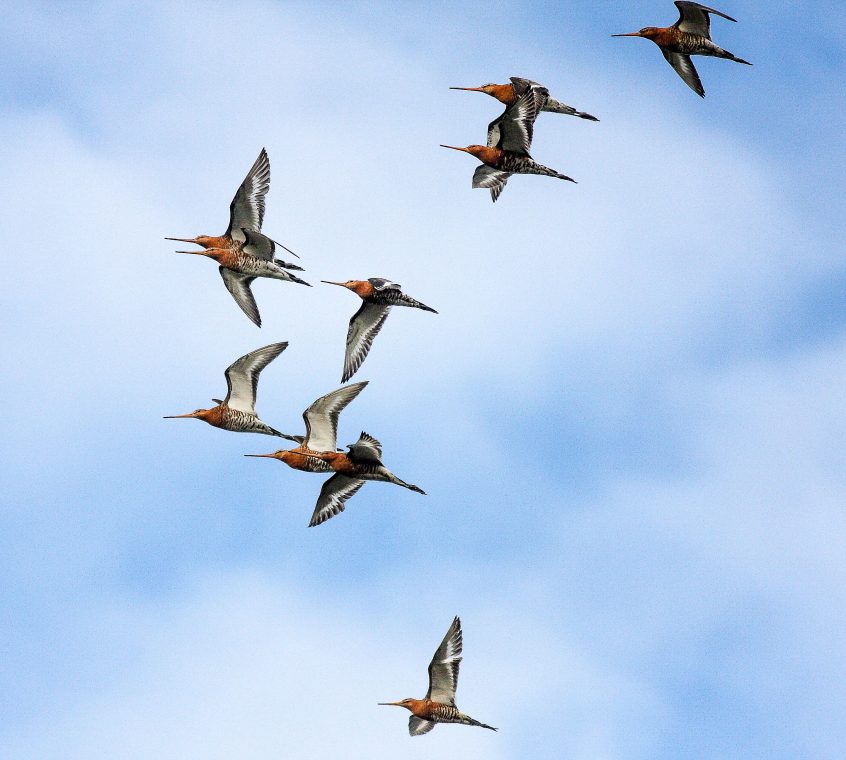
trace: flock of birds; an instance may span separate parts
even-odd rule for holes
[[[471,154],[482,162],[473,175],[472,188],[489,188],[493,203],[497,200],[512,174],[535,174],[575,182],[572,178],[537,162],[530,155],[535,120],[542,111],[560,113],[598,122],[596,117],[551,98],[547,88],[533,81],[512,76],[509,84],[486,84],[480,87],[455,87],[450,89],[484,92],[502,102],[506,107],[503,113],[488,125],[486,145],[470,145],[466,147],[440,146]],[[677,0],[680,18],[670,27],[646,27],[636,32],[611,35],[615,37],[641,37],[652,40],[661,50],[665,58],[689,87],[704,98],[705,92],[690,56],[699,55],[723,58],[747,65],[751,64],[718,46],[710,38],[710,13],[731,21],[737,20],[721,12],[698,3]]]
[[[249,454],[245,456],[276,459],[299,471],[332,474],[322,486],[308,526],[316,526],[345,510],[345,503],[369,480],[388,482],[424,495],[424,490],[397,477],[383,464],[381,443],[363,430],[355,443],[347,445],[347,451],[337,448],[337,430],[340,413],[369,384],[365,381],[345,385],[317,399],[304,411],[305,435],[283,434],[260,419],[255,409],[259,374],[289,346],[285,341],[261,347],[237,359],[225,371],[228,390],[224,399],[213,399],[215,406],[165,418],[194,418],[228,431],[257,433],[285,438],[297,445],[268,454]],[[261,316],[249,285],[259,276],[310,286],[291,271],[303,271],[301,266],[276,258],[277,247],[299,258],[295,253],[261,232],[270,180],[268,153],[263,149],[231,201],[229,226],[223,235],[165,239],[197,244],[203,249],[177,252],[203,255],[215,260],[226,288],[249,319],[260,328]],[[536,162],[529,154],[535,120],[541,112],[561,113],[596,122],[596,117],[553,99],[541,84],[514,76],[509,83],[450,89],[484,92],[506,105],[504,112],[488,125],[487,146],[447,147],[472,154],[483,163],[474,172],[472,187],[489,189],[495,202],[512,174],[538,174],[575,182],[571,178]],[[404,707],[410,711],[409,731],[412,736],[428,733],[437,723],[457,723],[497,730],[460,712],[454,702],[462,650],[462,632],[459,617],[455,617],[429,665],[429,688],[426,697],[379,704]],[[692,2],[676,1],[681,15],[674,25],[664,28],[646,27],[637,32],[612,36],[637,36],[652,40],[685,82],[702,97],[705,91],[689,56],[707,55],[749,64],[716,45],[710,38],[710,13],[735,22],[736,20],[714,9]],[[353,291],[363,302],[349,322],[341,383],[346,383],[359,369],[393,306],[404,306],[437,313],[434,309],[403,293],[401,286],[381,277],[341,282],[321,281]]]

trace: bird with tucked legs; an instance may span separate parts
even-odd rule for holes
[[[308,527],[317,526],[344,510],[346,501],[359,491],[367,480],[389,482],[420,493],[426,493],[417,486],[403,481],[386,468],[381,460],[381,445],[376,439],[363,432],[357,442],[348,446],[348,453],[337,450],[337,426],[340,413],[367,385],[366,381],[345,386],[318,399],[306,409],[303,415],[306,427],[306,435],[293,437],[300,444],[291,450],[279,450],[272,454],[246,455],[251,457],[276,459],[300,471],[334,474],[323,484]]]
[[[383,705],[404,707],[412,713],[409,719],[409,735],[416,736],[429,732],[439,723],[455,723],[481,727],[495,731],[498,729],[474,719],[459,711],[455,703],[455,696],[462,650],[462,633],[460,619],[456,616],[439,647],[436,651],[429,666],[429,689],[424,699],[408,698],[397,702],[379,703]]]
[[[241,357],[228,367],[225,372],[228,388],[225,400],[213,399],[217,406],[206,409],[199,409],[187,414],[166,416],[165,419],[182,418],[200,419],[213,426],[235,432],[249,432],[277,436],[295,441],[295,437],[279,432],[262,421],[256,413],[255,408],[258,381],[261,371],[287,348],[288,342],[280,342],[260,348]]]
[[[381,329],[390,311],[392,306],[405,306],[436,313],[437,311],[403,293],[400,285],[383,278],[370,278],[364,281],[354,280],[343,282],[321,281],[325,283],[344,287],[358,295],[363,301],[362,305],[351,318],[347,334],[344,366],[341,382],[347,382],[356,372],[368,354],[374,339]]]
[[[450,89],[485,93],[495,98],[506,106],[507,108],[515,104],[520,97],[533,87],[542,87],[545,91],[545,97],[539,110],[549,112],[575,116],[587,120],[598,122],[598,118],[588,113],[579,111],[550,97],[547,89],[537,83],[527,79],[518,77],[510,77],[510,83],[500,84],[489,83],[478,87],[450,87]]]
[[[529,89],[499,117],[489,124],[487,146],[471,145],[466,147],[442,146],[448,148],[469,153],[481,161],[483,165],[477,168],[472,178],[472,188],[490,188],[492,201],[496,201],[512,174],[536,174],[576,182],[571,178],[536,162],[529,153],[533,136],[533,128],[540,106],[549,95],[545,88],[537,86]]]
[[[178,253],[202,255],[214,259],[219,265],[219,271],[226,287],[238,305],[255,325],[261,327],[261,318],[250,287],[254,279],[261,277],[293,282],[305,285],[310,284],[291,274],[288,270],[303,270],[300,266],[274,258],[277,245],[296,256],[293,252],[260,232],[265,210],[265,197],[269,189],[270,177],[269,159],[266,152],[264,148],[243,181],[231,203],[229,227],[222,236],[200,236],[188,239],[168,237],[164,239],[195,243],[204,250],[192,251],[177,251]]]
[[[701,97],[705,98],[705,91],[690,56],[697,55],[717,57],[752,66],[750,62],[740,58],[718,46],[712,41],[710,33],[710,13],[733,22],[737,20],[721,12],[695,2],[676,0],[675,5],[679,8],[680,18],[671,27],[646,27],[636,32],[611,35],[613,37],[641,37],[652,40],[660,49],[665,58],[686,84]]]

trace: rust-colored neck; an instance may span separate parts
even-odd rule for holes
[[[223,235],[225,236],[198,236],[195,240],[196,243],[207,249],[216,248],[228,248],[232,246],[233,241],[229,236]]]
[[[350,281],[347,285],[348,288],[357,294],[360,298],[365,299],[372,297],[375,293],[375,288],[369,281]]]
[[[469,152],[485,164],[492,166],[496,166],[504,154],[503,150],[495,147],[477,146],[469,146],[467,150]]]
[[[676,43],[681,33],[679,29],[675,27],[668,27],[664,28],[647,28],[641,31],[641,36],[651,40],[660,47],[666,47],[671,46]]]
[[[215,426],[220,426],[223,420],[224,412],[222,404],[205,410],[200,410],[197,414],[198,417],[209,424]]]
[[[485,92],[504,104],[509,106],[515,103],[518,98],[513,84],[496,84],[488,85],[483,88]]]
[[[335,472],[352,473],[355,471],[355,466],[346,454],[342,452],[328,451],[324,452],[310,452],[309,456],[326,462]]]

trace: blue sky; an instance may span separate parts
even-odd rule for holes
[[[0,78],[0,153],[7,240],[39,265],[11,268],[3,302],[4,494],[0,522],[0,756],[14,758],[449,757],[460,758],[840,758],[846,737],[840,718],[846,701],[846,390],[846,266],[843,255],[843,19],[834,6],[719,5],[740,22],[713,21],[714,40],[756,66],[697,59],[707,98],[697,99],[646,40],[612,40],[608,35],[674,21],[672,3],[349,4],[251,2],[224,4],[31,4],[9,11]],[[339,384],[345,331],[356,298],[318,280],[387,276],[441,314],[395,310],[356,378],[372,382],[340,419],[341,444],[366,430],[381,439],[390,469],[427,490],[427,498],[379,483],[367,484],[342,515],[317,529],[305,529],[322,479],[241,455],[273,451],[273,440],[160,419],[204,404],[225,391],[223,369],[240,354],[281,339],[291,346],[262,376],[257,407],[269,425],[299,433],[303,408]],[[210,262],[175,255],[163,237],[220,232],[232,194],[263,145],[272,160],[265,231],[300,253],[313,289],[260,281],[253,286],[266,325],[259,331],[233,305]],[[499,105],[487,97],[446,89],[505,80],[514,74],[542,81],[557,98],[601,117],[599,125],[547,114],[538,121],[532,155],[579,181],[579,185],[516,176],[496,205],[469,185],[475,161],[437,146],[480,142]],[[427,662],[455,613],[463,618],[466,646],[457,704],[500,733],[446,726],[412,741],[403,715],[374,704],[425,692]]]

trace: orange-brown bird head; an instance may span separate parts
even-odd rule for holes
[[[478,87],[450,87],[450,89],[469,91],[476,91],[485,93],[495,98],[508,106],[517,100],[513,84],[501,84],[489,83]]]
[[[375,289],[371,283],[367,281],[353,280],[344,282],[320,281],[327,284],[332,284],[347,288],[363,299],[367,298],[373,295]]]

